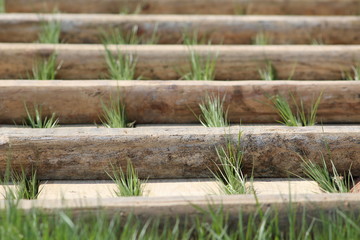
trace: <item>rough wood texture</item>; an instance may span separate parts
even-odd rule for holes
[[[328,123],[345,122],[360,122],[360,82],[356,81],[261,81],[233,81],[229,82],[217,81],[117,81],[110,80],[88,81],[54,81],[4,80],[0,82],[0,123],[7,123],[12,124],[15,120],[19,125],[27,115],[24,106],[25,102],[30,110],[34,104],[42,105],[43,115],[51,115],[54,111],[60,119],[60,123],[89,123],[100,122],[99,117],[102,113],[101,101],[107,103],[110,95],[114,98],[120,94],[126,106],[127,115],[130,121],[138,123],[196,123],[200,114],[199,104],[207,94],[219,94],[220,97],[225,96],[225,106],[229,113],[229,119],[235,123],[275,123],[279,118],[277,112],[270,104],[269,97],[279,94],[288,98],[291,104],[290,93],[299,99],[303,99],[306,110],[323,91],[323,96],[318,111],[318,122]]]
[[[360,45],[352,46],[344,46],[339,46],[195,46],[190,48],[205,60],[217,56],[216,69],[216,80],[251,80],[260,79],[259,70],[265,68],[270,61],[276,70],[278,78],[286,80],[290,78],[298,80],[338,80],[343,78],[343,73],[352,71],[352,67],[360,62]],[[103,45],[73,45],[25,44],[0,44],[0,79],[23,78],[32,71],[33,65],[41,58],[46,58],[56,51],[58,64],[62,66],[57,75],[57,79],[103,79],[107,74],[107,68],[105,60],[105,51]],[[125,55],[129,54],[137,58],[136,76],[146,79],[165,80],[178,79],[189,72],[190,49],[186,46],[176,45],[167,45],[163,46],[155,45],[129,46],[110,46],[109,48],[114,54],[120,51]]]
[[[78,15],[70,14],[48,15],[26,14],[1,14],[0,19],[0,42],[37,42],[42,22],[56,20],[61,22],[62,29],[61,34],[61,41],[67,43],[101,43],[102,34],[117,29],[125,34],[130,34],[134,26],[138,26],[138,35],[145,39],[150,39],[155,29],[161,44],[177,44],[182,42],[183,34],[187,31],[191,36],[195,31],[204,42],[210,41],[214,44],[251,44],[258,34],[263,34],[271,44],[309,44],[316,40],[328,44],[360,44],[359,34],[360,30],[360,17],[355,16],[327,17],[293,16],[203,16],[153,15]]]
[[[52,12],[57,9],[62,12],[77,13],[112,13],[127,12],[132,13],[141,10],[140,13],[145,14],[240,14],[267,14],[312,15],[354,15],[359,14],[360,6],[359,1],[355,0],[180,0],[100,0],[28,0],[6,0],[6,12]]]
[[[301,166],[302,161],[300,155],[321,164],[321,152],[327,161],[331,158],[340,173],[345,172],[351,167],[352,173],[355,177],[360,176],[360,126],[340,126],[292,127],[268,127],[244,126],[227,128],[173,128],[107,129],[103,128],[43,129],[0,129],[0,163],[1,175],[5,171],[7,162],[11,160],[11,167],[17,170],[21,168],[30,169],[36,169],[39,179],[65,180],[80,179],[108,179],[107,171],[111,171],[111,165],[126,168],[127,161],[131,160],[141,178],[195,178],[212,176],[210,169],[216,170],[214,163],[217,159],[215,150],[215,146],[223,146],[228,138],[236,142],[242,129],[241,143],[244,151],[244,172],[249,176],[253,170],[254,177],[287,177],[292,174],[304,176]]]

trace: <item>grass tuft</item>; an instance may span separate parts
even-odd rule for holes
[[[137,172],[133,166],[130,160],[128,160],[127,165],[126,171],[125,173],[121,167],[117,169],[116,170],[114,166],[112,166],[113,169],[112,174],[108,174],[110,178],[114,181],[117,187],[117,189],[115,192],[116,196],[128,197],[131,196],[142,196],[143,194],[143,187],[142,183],[139,178]]]
[[[100,119],[104,126],[108,128],[122,128],[133,127],[135,123],[136,122],[128,123],[127,120],[126,113],[126,109],[125,105],[119,97],[115,98],[114,98],[110,96],[110,100],[109,105],[104,104],[103,102],[101,103],[103,112],[102,117]]]
[[[198,54],[194,50],[190,50],[190,65],[191,69],[189,73],[185,74],[184,74],[182,79],[187,80],[215,80],[216,62],[217,57],[211,57],[209,54],[204,62]]]
[[[189,32],[183,32],[182,37],[182,42],[183,44],[188,46],[199,45],[211,45],[211,39],[208,40],[207,41],[208,37],[204,35],[205,36],[199,37],[199,33],[196,31],[195,31],[191,33]]]
[[[277,76],[277,75],[276,71],[271,62],[267,62],[266,67],[263,69],[259,69],[258,71],[261,80],[271,81],[276,80]]]
[[[20,173],[10,170],[7,164],[5,175],[3,181],[0,181],[0,188],[2,187],[1,185],[10,183],[14,184],[15,188],[13,189],[9,187],[5,187],[5,193],[3,197],[8,200],[31,199],[36,199],[39,193],[40,193],[39,186],[40,181],[37,178],[37,172],[32,169],[30,176],[27,175],[23,169],[22,169]]]
[[[268,37],[262,32],[259,33],[258,32],[253,40],[253,45],[270,45],[271,43],[271,39]]]
[[[34,106],[34,114],[30,113],[29,109],[28,108],[25,103],[25,108],[27,115],[27,117],[25,121],[24,120],[24,125],[33,128],[54,128],[59,126],[59,119],[55,117],[57,116],[53,112],[50,118],[46,117],[44,118],[43,119],[41,106],[35,105]]]
[[[287,126],[312,126],[316,124],[316,120],[318,108],[320,104],[322,97],[322,92],[313,104],[312,102],[309,110],[305,112],[305,108],[302,99],[300,100],[300,104],[298,104],[293,94],[291,94],[292,101],[295,106],[296,111],[294,112],[289,103],[283,96],[277,95],[270,98],[274,106],[282,120],[283,121],[278,121]]]
[[[345,80],[354,81],[360,81],[360,65],[356,65],[358,66],[352,66],[352,73],[348,73],[350,72],[345,73]]]
[[[28,79],[41,80],[55,80],[58,71],[61,67],[61,63],[60,65],[56,65],[56,62],[57,56],[54,52],[53,54],[51,54],[49,58],[45,60],[45,59],[38,61],[32,69],[32,74],[28,76]]]
[[[323,156],[322,157],[322,165],[318,165],[310,160],[303,159],[303,163],[302,166],[305,173],[308,177],[316,182],[319,186],[321,190],[327,193],[345,193],[350,192],[351,187],[354,185],[354,181],[350,169],[347,174],[341,175],[338,172],[333,162],[331,161],[332,172],[329,172],[327,165]]]
[[[144,38],[143,36],[139,36],[139,29],[138,25],[134,25],[136,26],[133,26],[130,33],[125,33],[121,30],[117,28],[109,32],[103,32],[102,35],[102,41],[104,45],[114,44],[118,45],[119,44],[131,45],[146,44],[157,44],[159,40],[159,37],[157,33],[157,27],[156,25],[151,36],[149,39]]]
[[[44,211],[35,208],[23,210],[6,200],[4,208],[0,210],[0,239],[30,239],[34,240],[49,239],[135,239],[178,240],[203,239],[216,240],[223,239],[227,240],[234,239],[280,239],[360,239],[360,217],[358,213],[351,210],[346,212],[334,209],[331,211],[319,210],[315,213],[293,204],[293,210],[286,212],[278,212],[275,207],[262,205],[253,210],[238,208],[238,214],[231,214],[222,207],[209,206],[209,211],[206,207],[201,211],[194,209],[191,214],[181,216],[174,214],[168,217],[155,216],[151,218],[147,218],[140,214],[136,215],[132,214],[125,215],[120,211],[109,212],[108,210],[101,209],[85,214],[79,214],[79,211]]]
[[[54,21],[56,20],[52,21],[46,21],[42,22],[41,29],[41,30],[38,37],[38,42],[41,43],[58,44],[60,43],[61,23],[58,21]]]
[[[135,70],[137,62],[136,58],[134,58],[132,54],[126,55],[122,54],[122,53],[118,48],[117,50],[117,54],[115,57],[105,44],[106,57],[106,61],[108,69],[109,74],[108,78],[115,80],[135,80]]]
[[[6,12],[5,5],[5,0],[0,0],[0,13],[5,13]]]
[[[214,175],[217,180],[221,183],[221,188],[224,194],[246,194],[254,192],[246,183],[247,182],[246,177],[242,172],[242,167],[243,153],[240,141],[242,133],[240,132],[238,136],[237,142],[231,140],[229,136],[226,136],[226,144],[223,146],[215,148],[219,162],[221,164],[217,165],[217,171]]]
[[[206,127],[225,127],[229,126],[228,117],[227,118],[228,112],[229,111],[224,111],[224,106],[225,95],[221,100],[219,96],[211,95],[206,95],[206,96],[203,101],[199,105],[202,114],[198,117],[199,120],[202,125]]]

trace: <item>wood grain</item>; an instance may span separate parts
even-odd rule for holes
[[[110,33],[116,29],[126,35],[131,33],[134,27],[138,27],[138,36],[145,40],[150,39],[156,30],[159,44],[181,44],[184,32],[191,36],[196,32],[202,41],[206,42],[210,41],[214,44],[252,44],[259,33],[268,38],[269,44],[310,44],[315,40],[320,41],[324,44],[360,44],[359,34],[360,30],[360,17],[354,16],[327,16],[323,17],[307,16],[251,16],[177,15],[118,15],[64,14],[48,15],[28,14],[0,14],[0,42],[36,42],[43,22],[56,20],[60,22],[62,27],[61,34],[61,42],[70,43],[101,43],[103,33]]]
[[[10,128],[0,128],[0,175],[4,174],[8,162],[15,171],[36,169],[39,180],[87,180],[110,179],[106,172],[111,171],[113,166],[126,167],[128,160],[132,161],[133,166],[137,169],[140,177],[144,179],[151,178],[200,178],[213,176],[210,170],[216,171],[216,164],[217,160],[215,147],[223,147],[227,140],[237,141],[241,130],[241,142],[244,153],[243,170],[249,177],[252,173],[255,178],[268,177],[272,178],[300,176],[305,176],[301,167],[302,161],[301,157],[306,158],[320,164],[323,156],[327,162],[331,159],[339,172],[347,172],[350,168],[354,177],[360,176],[360,144],[358,140],[360,135],[360,126],[338,126],[295,127],[271,126],[246,126],[226,128],[155,128],[114,129],[98,128],[70,128],[42,129]]]
[[[61,124],[90,123],[98,122],[102,112],[101,102],[107,103],[110,97],[120,97],[124,102],[129,120],[138,123],[198,123],[196,116],[200,115],[199,105],[208,93],[225,97],[224,107],[229,111],[229,119],[234,123],[275,123],[280,118],[268,98],[278,94],[288,98],[293,106],[290,94],[294,95],[298,100],[302,99],[307,110],[322,92],[323,96],[318,111],[318,123],[350,123],[355,122],[360,123],[360,82],[354,81],[215,81],[116,81],[109,80],[87,81],[58,81],[4,80],[0,83],[0,123],[7,123],[12,124],[15,120],[19,125],[26,116],[24,102],[31,109],[34,104],[41,105],[44,115],[51,115],[54,111],[59,118]]]
[[[142,14],[262,14],[273,15],[277,14],[300,15],[355,15],[359,14],[360,4],[358,0],[180,0],[100,0],[28,0],[6,0],[6,12],[52,12],[55,10],[63,12],[76,13],[114,13],[125,12],[130,13],[139,12]]]
[[[297,80],[338,80],[343,78],[345,72],[352,72],[352,67],[360,63],[360,45],[346,46],[305,46],[301,45],[291,46],[203,46],[196,46],[190,47],[179,45],[125,45],[120,46],[109,46],[109,50],[115,55],[119,51],[124,55],[130,55],[137,59],[136,76],[144,79],[165,80],[175,80],[190,72],[190,51],[196,52],[203,61],[216,57],[216,69],[215,80],[253,80],[260,79],[259,69],[264,69],[270,61],[277,72],[277,80],[288,80],[289,78]],[[57,53],[57,62],[61,67],[57,74],[57,79],[101,79],[106,78],[108,73],[105,58],[105,50],[103,45],[87,45],[65,44],[61,45],[41,44],[0,44],[0,79],[14,79],[25,78],[31,72],[34,65],[42,58],[47,58],[53,53]]]

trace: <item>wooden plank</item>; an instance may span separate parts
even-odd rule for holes
[[[267,14],[272,15],[276,14],[303,15],[354,15],[359,14],[359,2],[356,0],[180,0],[104,0],[100,1],[96,0],[54,0],[50,1],[44,0],[6,0],[6,12],[52,12],[56,10],[63,12],[76,13],[113,13],[126,12],[133,13],[139,12],[143,14]]]
[[[167,180],[151,180],[147,181],[144,185],[144,195],[151,197],[159,197],[164,196],[162,197],[181,196],[195,196],[216,195],[221,193],[219,185],[216,180],[206,179],[169,179]]]
[[[1,183],[0,186],[0,200],[6,199],[9,195],[9,193],[11,197],[14,194],[16,194],[17,188],[17,186],[13,184],[5,184]]]
[[[345,122],[349,123],[360,122],[360,100],[359,96],[360,88],[360,82],[356,81],[235,81],[228,82],[222,81],[110,81],[103,80],[97,81],[39,81],[21,80],[15,81],[5,80],[0,82],[0,123],[6,123],[13,124],[15,120],[19,125],[27,115],[24,106],[24,101],[29,108],[36,104],[40,104],[44,115],[51,115],[54,111],[62,124],[77,123],[100,123],[99,118],[102,113],[101,100],[106,104],[110,96],[117,96],[119,92],[124,102],[129,120],[138,123],[198,123],[196,116],[200,115],[199,104],[208,93],[225,97],[224,104],[226,110],[228,107],[229,119],[234,123],[275,123],[280,120],[276,111],[270,104],[269,97],[279,94],[291,100],[290,93],[303,99],[306,110],[322,91],[323,95],[318,111],[318,123],[332,123]]]
[[[55,20],[60,22],[62,27],[60,38],[61,42],[72,43],[101,43],[102,34],[117,29],[124,34],[131,34],[133,27],[138,27],[138,35],[145,39],[150,39],[155,30],[160,44],[177,44],[182,43],[183,34],[187,32],[192,35],[195,31],[204,42],[210,41],[214,44],[251,44],[258,34],[263,34],[271,44],[310,44],[315,40],[328,44],[359,44],[360,40],[358,36],[360,31],[360,16],[328,16],[324,17],[304,16],[215,16],[188,15],[184,16],[174,15],[115,15],[63,14],[49,15],[27,14],[1,14],[0,19],[0,42],[37,42],[42,22]]]
[[[360,135],[360,126],[328,126],[308,127],[260,126],[246,126],[226,128],[171,128],[107,129],[103,128],[31,129],[22,128],[0,129],[0,173],[4,174],[8,160],[11,159],[11,166],[14,170],[27,169],[37,169],[38,179],[51,180],[87,180],[108,179],[107,171],[111,171],[113,165],[125,168],[130,159],[142,178],[169,178],[173,179],[211,177],[210,169],[216,170],[215,163],[217,159],[215,147],[223,146],[228,138],[236,142],[239,136],[239,130],[243,131],[241,138],[244,154],[243,167],[244,173],[250,176],[252,172],[255,178],[271,177],[275,178],[299,175],[304,176],[301,166],[302,160],[300,156],[308,158],[317,163],[322,163],[322,154],[327,161],[332,160],[337,168],[338,172],[347,172],[350,168],[354,177],[360,176],[360,144],[358,140]]]
[[[88,199],[92,199],[109,198],[116,197],[114,192],[116,189],[116,185],[111,181],[49,181],[45,182],[39,185],[40,192],[37,199],[47,199],[45,200],[54,199]]]
[[[280,218],[287,220],[289,208],[296,209],[300,220],[305,209],[308,216],[318,217],[325,213],[332,213],[336,210],[356,214],[360,212],[360,205],[359,194],[349,194],[316,194],[291,196],[267,195],[255,197],[251,195],[211,196],[173,197],[156,197],[152,198],[144,197],[134,197],[103,199],[88,199],[83,201],[65,200],[21,200],[17,206],[24,211],[31,211],[35,208],[43,210],[46,213],[51,214],[65,209],[75,214],[92,214],[98,212],[112,216],[120,214],[124,217],[130,215],[137,216],[145,222],[150,218],[158,216],[168,221],[168,217],[172,218],[177,217],[185,217],[189,220],[192,216],[199,216],[204,210],[213,209],[221,209],[226,214],[228,214],[230,222],[238,219],[240,210],[244,217],[259,211],[260,207],[264,212],[269,209],[275,210]],[[0,209],[6,208],[6,201],[0,201]]]
[[[289,78],[299,80],[338,80],[343,78],[344,72],[351,72],[353,66],[360,62],[360,45],[346,46],[235,46],[195,46],[191,48],[180,45],[129,45],[125,46],[110,46],[109,48],[114,54],[121,50],[123,55],[130,55],[137,59],[136,78],[140,76],[145,79],[166,80],[178,79],[190,71],[190,49],[196,52],[203,60],[217,56],[215,80],[253,80],[260,79],[259,69],[263,69],[271,62],[277,73],[278,80],[288,80]],[[35,63],[41,58],[47,58],[55,51],[57,55],[57,62],[61,67],[57,75],[57,79],[103,79],[107,74],[104,45],[74,45],[68,44],[60,45],[38,44],[0,44],[0,79],[14,79],[23,78],[31,72]]]
[[[323,193],[319,187],[316,182],[308,180],[296,179],[274,179],[256,179],[248,186],[252,186],[255,191],[257,195],[272,195],[276,194],[289,196],[291,192],[291,195],[308,194],[314,194]]]

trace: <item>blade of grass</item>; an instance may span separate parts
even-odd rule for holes
[[[60,42],[61,25],[60,21],[52,20],[54,21],[43,21],[41,25],[41,30],[38,37],[38,42],[41,43],[59,44]]]
[[[5,5],[5,0],[0,0],[0,13],[5,13],[6,12]]]
[[[102,116],[100,119],[103,125],[108,128],[122,128],[133,127],[135,123],[136,122],[128,123],[127,120],[126,113],[126,109],[125,105],[119,97],[114,98],[110,96],[109,104],[107,106],[105,103],[101,102],[102,109],[103,111]]]
[[[213,57],[209,55],[208,55],[204,61],[194,50],[190,50],[190,72],[186,74],[183,75],[182,79],[187,80],[215,80],[216,62],[217,57]]]
[[[360,65],[356,65],[358,66],[352,66],[352,73],[346,73],[342,75],[345,75],[344,79],[346,80],[353,81],[360,81]]]
[[[36,63],[32,70],[32,74],[28,75],[28,79],[41,80],[55,80],[58,71],[61,67],[61,64],[57,65],[56,66],[57,55],[53,52],[48,59],[41,60]]]
[[[142,183],[139,178],[137,172],[133,166],[130,160],[128,160],[127,165],[126,171],[124,173],[124,170],[120,167],[116,169],[113,165],[112,167],[113,171],[112,170],[112,174],[108,174],[111,179],[113,180],[117,187],[117,189],[115,192],[116,195],[125,197],[130,196],[142,196],[143,194],[143,187]]]
[[[50,118],[46,117],[44,118],[43,119],[41,106],[37,105],[34,105],[34,114],[30,113],[30,112],[26,104],[24,104],[25,110],[26,110],[27,118],[28,119],[24,120],[24,125],[33,128],[54,128],[59,126],[59,119],[57,118],[55,113],[52,113],[51,117]]]
[[[101,37],[102,41],[104,45],[114,44],[118,45],[119,44],[131,45],[146,44],[157,44],[159,40],[159,37],[157,33],[158,25],[155,25],[154,29],[150,38],[148,39],[147,39],[142,36],[140,36],[139,29],[138,25],[136,25],[132,27],[131,31],[127,33],[121,29],[117,28],[108,32],[102,32]]]
[[[271,39],[264,34],[266,33],[260,32],[259,33],[258,32],[253,40],[253,45],[270,45],[271,43]]]
[[[221,183],[221,187],[224,194],[247,194],[252,192],[251,188],[248,187],[246,183],[247,181],[245,176],[242,171],[242,167],[243,153],[240,141],[242,133],[240,131],[236,142],[232,141],[229,136],[226,136],[226,142],[224,146],[218,147],[215,148],[219,163],[215,166],[217,166],[217,170],[215,173],[213,172],[214,177]]]
[[[228,110],[224,111],[224,107],[225,95],[221,100],[219,96],[211,95],[206,95],[202,102],[199,105],[202,114],[198,117],[199,120],[202,125],[206,127],[225,127],[229,126],[228,117]]]
[[[135,72],[137,61],[131,54],[125,55],[118,49],[117,50],[117,54],[115,57],[112,53],[108,48],[106,44],[105,47],[106,54],[105,56],[109,74],[108,78],[115,80],[135,80]]]
[[[353,183],[352,177],[350,169],[346,177],[340,175],[337,170],[333,162],[331,161],[332,170],[332,174],[328,171],[328,167],[322,154],[322,157],[321,155],[322,165],[318,165],[310,160],[302,159],[303,161],[302,167],[306,176],[315,181],[319,186],[322,191],[329,193],[346,193],[350,191],[351,187],[351,183]]]
[[[266,67],[263,69],[259,69],[258,71],[261,80],[271,81],[276,80],[277,76],[276,75],[276,71],[271,62],[267,62]]]

